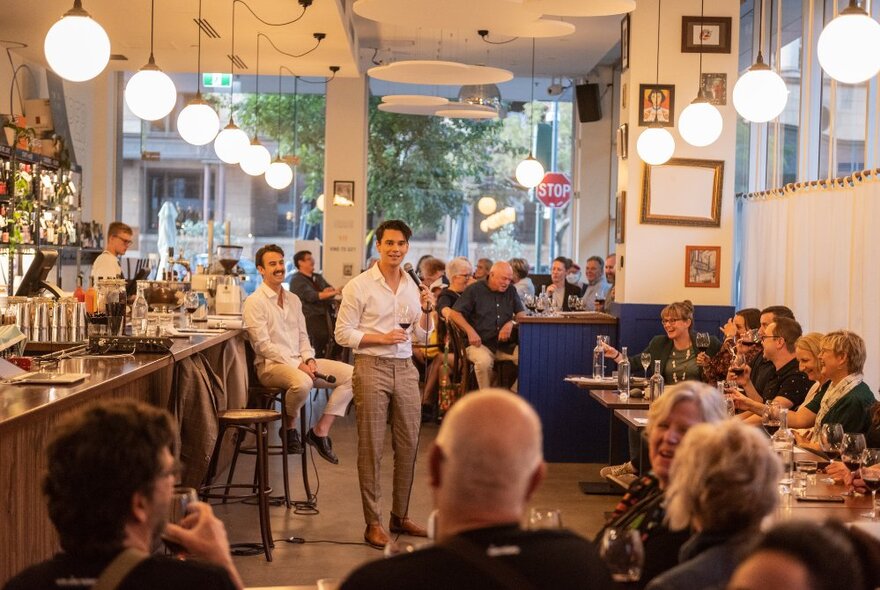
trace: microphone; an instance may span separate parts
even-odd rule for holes
[[[423,286],[411,263],[407,262],[404,266],[404,270],[412,279],[420,289],[424,287]]]
[[[316,371],[314,374],[316,379],[320,379],[323,380],[328,383],[332,384],[336,382],[336,377],[332,375],[327,375],[320,373]]]

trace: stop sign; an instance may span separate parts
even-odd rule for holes
[[[536,197],[543,205],[553,208],[560,208],[565,206],[571,200],[572,192],[572,188],[570,180],[564,173],[554,172],[547,172],[540,184],[536,186]]]

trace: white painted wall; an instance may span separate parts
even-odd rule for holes
[[[639,218],[641,210],[643,165],[636,152],[636,140],[645,127],[638,127],[639,83],[655,83],[655,62],[658,29],[657,16],[658,0],[640,0],[631,16],[630,33],[630,68],[621,74],[621,86],[626,85],[626,107],[621,110],[620,120],[629,124],[628,160],[619,162],[618,189],[627,192],[626,209],[625,244],[617,244],[618,266],[616,300],[625,303],[657,303],[688,299],[699,305],[729,305],[732,301],[732,275],[734,214],[735,112],[730,95],[737,76],[737,55],[739,24],[739,0],[716,0],[706,4],[706,16],[732,16],[732,51],[728,54],[703,54],[703,72],[727,72],[727,105],[718,107],[724,119],[724,129],[721,136],[712,146],[695,148],[685,143],[675,129],[671,129],[676,142],[675,157],[720,160],[725,161],[720,228],[708,228],[640,224]],[[699,54],[680,53],[682,15],[700,16],[700,0],[668,0],[663,3],[660,27],[660,61],[659,84],[675,84],[675,124],[679,119],[680,113],[696,96],[698,88]],[[702,245],[721,246],[720,288],[685,288],[685,245]],[[678,190],[687,195],[690,187],[682,186]]]

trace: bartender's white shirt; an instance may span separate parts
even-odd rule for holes
[[[361,349],[360,344],[365,334],[382,334],[387,333],[399,327],[396,315],[397,303],[404,303],[409,306],[412,322],[412,331],[417,341],[425,341],[427,335],[433,328],[430,323],[427,333],[419,324],[422,315],[419,289],[411,278],[400,269],[401,279],[396,293],[393,292],[376,264],[347,283],[343,289],[341,306],[338,312],[334,338],[342,346],[351,348],[359,354],[392,358],[408,358],[412,356],[411,340],[398,344],[368,346]]]
[[[106,250],[95,259],[91,269],[90,276],[94,281],[96,285],[99,279],[104,278],[120,278],[123,276],[121,267],[117,256]]]
[[[278,294],[262,283],[252,295],[248,296],[244,303],[243,318],[250,342],[256,353],[255,367],[260,371],[277,364],[282,364],[298,367],[302,361],[315,358],[315,352],[310,343],[300,298],[282,288],[283,308],[277,306]]]

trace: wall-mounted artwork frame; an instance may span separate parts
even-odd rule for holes
[[[703,227],[720,227],[720,221],[724,166],[724,161],[680,158],[672,158],[665,164],[658,166],[644,165],[643,170],[642,195],[640,222],[647,224],[692,226]]]
[[[685,287],[697,287],[718,288],[720,284],[720,264],[721,250],[720,246],[701,246],[687,245],[685,261]]]

